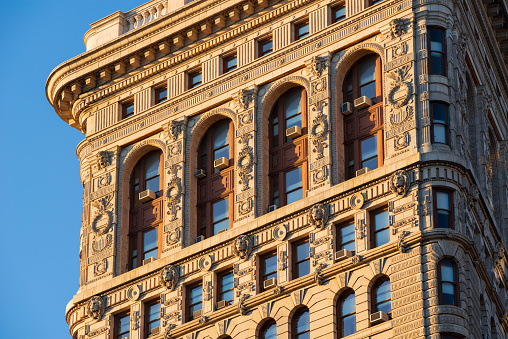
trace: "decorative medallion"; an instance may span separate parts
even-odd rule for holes
[[[95,263],[94,264],[94,276],[99,276],[107,272],[107,259],[105,258]]]
[[[106,210],[111,206],[111,202],[114,194],[110,194],[103,197],[97,200],[92,202],[92,206],[96,208],[95,214],[91,225],[91,229],[93,233],[97,236],[103,235],[107,233],[111,228],[113,224],[113,211]],[[106,225],[102,227],[98,227],[98,222],[104,217],[108,218],[107,219]]]
[[[409,144],[410,140],[409,139],[410,137],[408,132],[407,131],[403,133],[394,137],[394,149],[397,151],[401,150],[405,148],[410,145]]]
[[[198,266],[201,271],[209,271],[212,265],[213,260],[211,255],[205,255],[201,257],[198,262]]]
[[[170,291],[172,291],[175,289],[178,282],[179,276],[178,268],[171,265],[167,265],[161,270],[160,275],[160,283],[164,286]]]
[[[180,240],[181,233],[179,228],[177,228],[172,230],[171,230],[167,233],[166,238],[166,244],[171,245],[173,245],[179,242]]]
[[[308,219],[310,224],[314,226],[315,228],[320,229],[324,228],[328,219],[328,207],[320,203],[314,205],[311,209],[308,214]]]
[[[242,260],[247,260],[252,250],[253,245],[251,237],[246,235],[239,235],[235,240],[233,244],[233,248],[232,249],[235,256]]]
[[[108,234],[104,236],[97,236],[92,242],[92,252],[97,253],[110,248],[112,246],[113,236],[112,234]]]
[[[362,193],[358,192],[359,193],[355,193],[351,196],[350,201],[351,208],[357,210],[361,209],[363,206],[365,201],[364,197]]]
[[[127,290],[126,294],[128,299],[132,301],[138,300],[141,292],[139,285],[131,285]]]
[[[87,306],[88,314],[95,320],[99,320],[101,319],[105,309],[105,303],[102,297],[98,296],[94,296],[88,301]]]
[[[388,101],[393,108],[399,108],[407,105],[413,93],[412,89],[412,85],[410,81],[411,76],[409,72],[411,69],[411,64],[407,64],[387,74],[387,78],[392,79],[391,88],[388,94]]]
[[[240,215],[244,215],[250,213],[252,210],[253,206],[253,202],[251,198],[250,198],[238,203],[238,210]]]
[[[106,174],[98,178],[97,183],[99,188],[105,187],[111,184],[111,173],[106,173]]]
[[[278,241],[282,241],[286,238],[287,234],[287,229],[285,224],[279,224],[274,227],[272,233],[273,231],[273,238]]]
[[[408,191],[410,182],[409,176],[407,172],[403,170],[396,171],[390,178],[389,182],[390,186],[390,190],[401,197],[405,196]]]

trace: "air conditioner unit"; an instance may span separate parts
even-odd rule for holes
[[[371,99],[365,96],[363,96],[354,100],[354,104],[355,108],[360,109],[366,108],[372,106],[372,102]]]
[[[356,176],[359,176],[364,174],[370,171],[371,170],[367,167],[365,167],[361,169],[356,171]]]
[[[344,102],[341,106],[341,113],[345,115],[349,115],[352,114],[353,110],[353,107],[351,103],[349,102]]]
[[[196,319],[201,317],[203,312],[202,310],[198,310],[194,312],[193,315],[193,319]]]
[[[145,265],[154,261],[157,260],[156,258],[152,257],[148,258],[143,260],[143,265]]]
[[[301,128],[298,126],[294,126],[287,129],[286,130],[286,136],[290,138],[291,139],[295,139],[301,136]]]
[[[154,328],[153,328],[151,332],[152,335],[156,335],[160,333],[160,328],[159,326]]]
[[[223,229],[217,232],[218,234],[226,232],[228,229]]]
[[[353,256],[352,252],[346,249],[342,249],[342,250],[336,252],[335,255],[335,259],[336,261],[340,261],[344,259],[349,258]]]
[[[196,238],[194,242],[195,243],[197,243],[202,241],[206,238],[202,235],[201,235],[197,237]]]
[[[215,160],[214,161],[214,168],[218,170],[221,170],[227,168],[229,165],[229,161],[227,158],[223,157],[220,158]]]
[[[229,305],[229,301],[221,300],[217,302],[216,309],[221,309]]]
[[[276,210],[278,207],[278,206],[274,204],[275,205],[270,205],[268,209],[268,212],[272,212]]]
[[[371,325],[375,325],[389,320],[389,319],[388,315],[384,312],[380,311],[373,313],[370,316],[370,321]]]
[[[148,190],[143,191],[139,193],[139,200],[143,202],[147,202],[155,199],[156,198],[156,194],[152,191],[148,189]]]
[[[195,177],[200,179],[201,178],[207,177],[206,176],[206,171],[203,169],[198,169],[195,173]]]
[[[268,289],[276,286],[277,284],[277,279],[275,278],[270,278],[272,279],[265,280],[263,284],[264,288],[264,289]]]

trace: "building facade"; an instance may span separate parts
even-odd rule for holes
[[[506,338],[508,331],[507,259],[508,223],[508,105],[508,20],[506,0],[439,0],[152,0],[127,13],[117,12],[92,24],[84,39],[87,51],[55,68],[46,82],[47,98],[61,118],[86,136],[77,148],[83,192],[79,289],[67,306],[66,317],[73,339],[168,338]]]

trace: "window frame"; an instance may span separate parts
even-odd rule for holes
[[[299,335],[309,332],[310,334],[310,322],[311,324],[310,315],[310,311],[308,307],[301,307],[301,308],[297,310],[293,316],[291,318],[291,338],[293,339],[297,339]],[[297,321],[304,313],[308,313],[309,321],[309,328],[306,330],[297,333]]]
[[[375,228],[376,227],[375,220],[375,216],[384,212],[388,212],[388,206],[384,206],[371,211],[369,211],[369,213],[370,245],[370,249],[373,249],[387,244],[390,243],[391,239],[390,228],[391,226],[389,220],[389,214],[388,217],[387,225],[381,229],[376,231]],[[380,245],[376,245],[376,234],[381,232],[383,231],[387,231],[389,236],[390,236],[390,240],[389,241],[385,243]]]
[[[160,299],[153,299],[155,300],[147,301],[144,305],[144,327],[143,325],[144,338],[148,338],[152,337],[150,332],[148,332],[149,324],[159,321],[159,325],[158,326],[160,329],[161,325],[160,321],[161,319],[160,312],[161,304]],[[151,306],[155,305],[159,303],[159,316],[157,319],[150,321],[149,317],[150,315],[149,310]]]
[[[445,258],[440,259],[437,266],[438,270],[438,292],[439,304],[442,305],[460,307],[460,288],[458,270],[458,266],[455,261],[448,257],[443,257]],[[454,285],[454,294],[453,298],[454,303],[452,305],[444,303],[443,296],[443,283],[450,283]],[[443,281],[442,276],[442,262],[447,261],[452,263],[453,271],[453,275],[455,282]]]
[[[203,75],[202,68],[200,67],[198,68],[197,68],[187,71],[187,88],[188,90],[196,88],[202,85],[203,83]],[[201,76],[201,80],[196,82],[193,82],[194,77],[196,76],[199,75]]]
[[[454,203],[453,196],[454,190],[450,188],[440,186],[436,186],[432,188],[433,194],[433,227],[437,229],[455,229],[454,218]],[[437,193],[447,193],[449,198],[449,214],[450,228],[440,227],[439,226],[437,202]]]
[[[388,276],[384,276],[377,279],[372,286],[371,293],[371,314],[375,313],[380,311],[379,310],[378,305],[385,302],[389,300],[390,302],[390,311],[388,315],[391,320],[392,316],[391,315],[393,311],[391,303],[392,299],[391,281],[389,277]],[[377,291],[380,286],[386,281],[390,282],[390,298],[379,302],[377,302]]]
[[[186,309],[186,317],[185,315],[186,320],[185,323],[195,320],[194,317],[194,312],[191,312],[191,307],[192,307],[201,303],[201,309],[203,312],[203,283],[201,280],[196,282],[185,286],[186,304],[185,311]],[[191,304],[191,291],[199,287],[201,290],[201,301],[193,304]]]
[[[308,15],[307,17],[299,20],[293,23],[293,35],[294,37],[293,42],[303,39],[310,36],[310,23]],[[299,29],[304,27],[308,25],[308,29],[305,34],[304,32],[303,34],[299,34]]]
[[[355,321],[356,319],[356,295],[354,290],[352,289],[348,289],[342,293],[339,298],[337,304],[337,326],[338,326],[337,330],[338,338],[342,338],[345,337],[344,334],[344,323],[343,319],[350,316],[354,314],[355,316]],[[345,315],[343,314],[342,313],[342,305],[346,298],[350,296],[350,295],[354,295],[355,299],[355,311]],[[355,330],[356,331],[349,335],[351,335],[357,332],[356,326],[355,325]]]
[[[346,242],[342,242],[342,236],[340,230],[346,227],[351,226],[353,227],[353,233],[355,233],[355,221],[354,219],[350,219],[339,223],[335,225],[336,234],[335,239],[336,237],[336,251],[339,251],[343,249],[345,249],[341,247],[345,244],[355,243],[354,244],[355,251],[351,251],[353,255],[356,253],[356,234],[354,234],[353,239],[353,240]]]
[[[167,101],[169,99],[168,96],[168,88],[167,84],[164,84],[157,87],[155,87],[153,92],[154,94],[154,105]],[[162,98],[159,98],[160,93],[164,92],[162,91],[166,91],[166,96]]]
[[[438,75],[442,76],[447,77],[447,51],[446,32],[446,28],[438,26],[427,26],[427,48],[428,54],[427,58],[428,74],[431,75]],[[433,51],[431,48],[431,37],[430,30],[439,30],[441,33],[443,44],[443,52],[437,51]],[[432,73],[432,57],[431,59],[432,52],[438,53],[442,55],[443,65],[442,63],[441,67],[442,74]]]
[[[291,281],[292,280],[297,279],[308,275],[310,272],[311,265],[310,264],[310,241],[309,237],[305,237],[305,238],[300,239],[291,243],[292,261]],[[308,244],[309,251],[307,257],[299,261],[297,259],[297,247],[304,244]],[[309,268],[309,273],[305,275],[299,275],[298,268],[298,264],[303,263],[307,261]]]
[[[340,2],[335,4],[330,5],[330,24],[333,24],[344,20],[348,17],[347,16],[346,3],[343,1]],[[341,9],[344,8],[346,11],[346,12],[343,16],[337,17],[337,11]]]
[[[273,43],[274,43],[272,34],[262,37],[257,40],[257,57],[259,58],[269,54],[273,52],[274,48]],[[263,46],[269,43],[273,44],[271,48],[264,52],[263,51]]]
[[[238,56],[236,50],[235,52],[225,55],[221,58],[222,64],[222,74],[226,74],[227,73],[235,70],[238,69]],[[228,61],[232,60],[236,58],[236,62],[234,66],[228,68],[227,65]]]
[[[277,265],[278,255],[277,249],[276,249],[269,251],[260,255],[259,258],[259,289],[260,293],[265,291],[264,286],[264,281],[269,280],[265,278],[274,274],[275,274],[275,278],[279,279],[278,278],[278,269]],[[275,257],[275,261],[276,263],[275,267],[275,271],[271,271],[266,274],[264,272],[266,268],[266,259],[271,257]]]
[[[122,120],[125,119],[129,118],[135,115],[136,113],[134,98],[130,98],[126,100],[125,100],[120,103],[121,111],[121,116]],[[128,108],[131,107],[132,105],[132,113],[126,113],[128,112]]]
[[[268,318],[262,322],[260,329],[259,327],[258,335],[259,339],[266,339],[265,334],[265,333],[271,326],[275,325],[275,329],[277,334],[277,322],[272,318]]]
[[[450,123],[449,104],[439,101],[431,101],[430,104],[431,126],[431,141],[433,144],[450,145]],[[445,124],[441,123],[438,123],[434,122],[434,105],[439,105],[444,107],[446,112],[446,120]],[[444,125],[445,127],[445,143],[437,142],[435,141],[434,134],[434,129],[435,125]]]
[[[131,325],[130,310],[125,310],[127,311],[121,312],[119,313],[114,315],[114,321],[113,338],[118,339],[124,338],[125,334],[129,334],[129,338],[130,336]],[[128,317],[129,321],[128,331],[126,332],[120,332],[120,319],[126,318],[124,317]]]
[[[216,294],[217,298],[217,302],[224,300],[229,302],[228,306],[234,304],[234,283],[233,283],[233,287],[229,289],[224,291],[222,288],[223,288],[223,283],[222,278],[225,276],[232,274],[233,276],[233,280],[234,282],[234,273],[233,269],[230,268],[217,273],[217,289]],[[233,292],[233,299],[231,300],[227,300],[223,299],[222,295],[232,290]]]

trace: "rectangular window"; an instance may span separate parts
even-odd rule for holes
[[[223,73],[226,73],[234,70],[237,69],[237,57],[236,52],[235,54],[227,56],[223,58]]]
[[[286,191],[286,203],[287,205],[297,201],[303,198],[303,190],[302,171],[302,167],[298,168],[285,173]]]
[[[446,76],[446,53],[445,34],[445,30],[440,28],[428,28],[428,47],[429,55],[428,59],[429,65],[429,75],[441,75]]]
[[[295,23],[294,27],[295,33],[294,33],[295,38],[294,40],[296,41],[304,38],[310,35],[309,26],[310,28],[308,18],[307,20],[296,23]]]
[[[354,254],[355,252],[355,224],[353,220],[352,222],[341,225],[338,228],[338,243],[337,250],[341,250],[346,249],[350,251]]]
[[[160,102],[165,102],[167,99],[167,86],[163,86],[156,88],[154,91],[155,100],[155,104],[162,103]]]
[[[280,203],[279,196],[279,179],[278,174],[271,178],[272,190],[271,188],[272,196],[272,204],[277,206],[278,207]]]
[[[371,213],[371,218],[370,220],[371,224],[372,248],[374,248],[386,244],[390,241],[389,218],[388,210],[382,210],[384,211],[379,211]]]
[[[431,102],[430,106],[431,110],[431,115],[432,123],[431,127],[432,131],[432,142],[435,143],[449,144],[449,136],[448,109],[447,105],[436,103]]]
[[[160,305],[159,301],[154,303],[148,304],[146,307],[146,323],[145,321],[146,327],[145,325],[146,333],[146,338],[150,338],[155,334],[152,334],[152,333],[154,329],[160,326]]]
[[[213,227],[214,235],[217,235],[221,230],[225,230],[229,228],[229,198],[227,198],[214,203],[212,209],[213,217]]]
[[[115,318],[115,338],[118,339],[126,338],[130,338],[130,314],[128,313],[121,313],[123,314],[116,315]]]
[[[134,115],[134,101],[132,100],[124,102],[121,104],[122,112],[122,118],[124,119]]]
[[[261,57],[270,53],[273,52],[273,40],[271,35],[269,36],[259,40],[258,43],[258,57]]]
[[[293,256],[294,260],[293,271],[293,279],[295,279],[306,275],[310,273],[310,250],[308,238],[304,240],[293,244]]]
[[[452,205],[452,195],[450,191],[440,190],[434,190],[434,208],[435,212],[434,217],[434,228],[453,228],[453,222],[452,215],[453,217]]]
[[[190,321],[194,320],[194,313],[197,311],[202,310],[202,285],[200,282],[199,284],[191,286],[187,288],[188,294],[188,306],[187,311],[188,309],[188,321]]]
[[[261,291],[263,291],[264,281],[274,278],[277,278],[277,254],[276,252],[272,252],[270,253],[265,255],[261,257],[260,261],[261,269],[260,283]]]
[[[378,165],[377,144],[377,136],[373,136],[363,140],[360,142],[361,154],[361,168],[377,169]]]
[[[193,71],[189,73],[188,74],[188,88],[191,89],[196,87],[202,84],[202,73],[201,69]]]
[[[385,0],[372,0],[371,3],[371,5],[375,5]]]
[[[232,271],[228,271],[218,275],[218,301],[222,300],[226,301],[230,304],[234,304],[234,275]]]
[[[346,17],[346,9],[344,4],[340,4],[342,5],[339,5],[331,7],[332,21],[332,23],[335,23],[345,19]]]
[[[135,236],[130,237],[131,259],[131,269],[134,269],[138,267],[137,258],[137,245],[138,247],[137,240],[137,235],[133,235]]]

